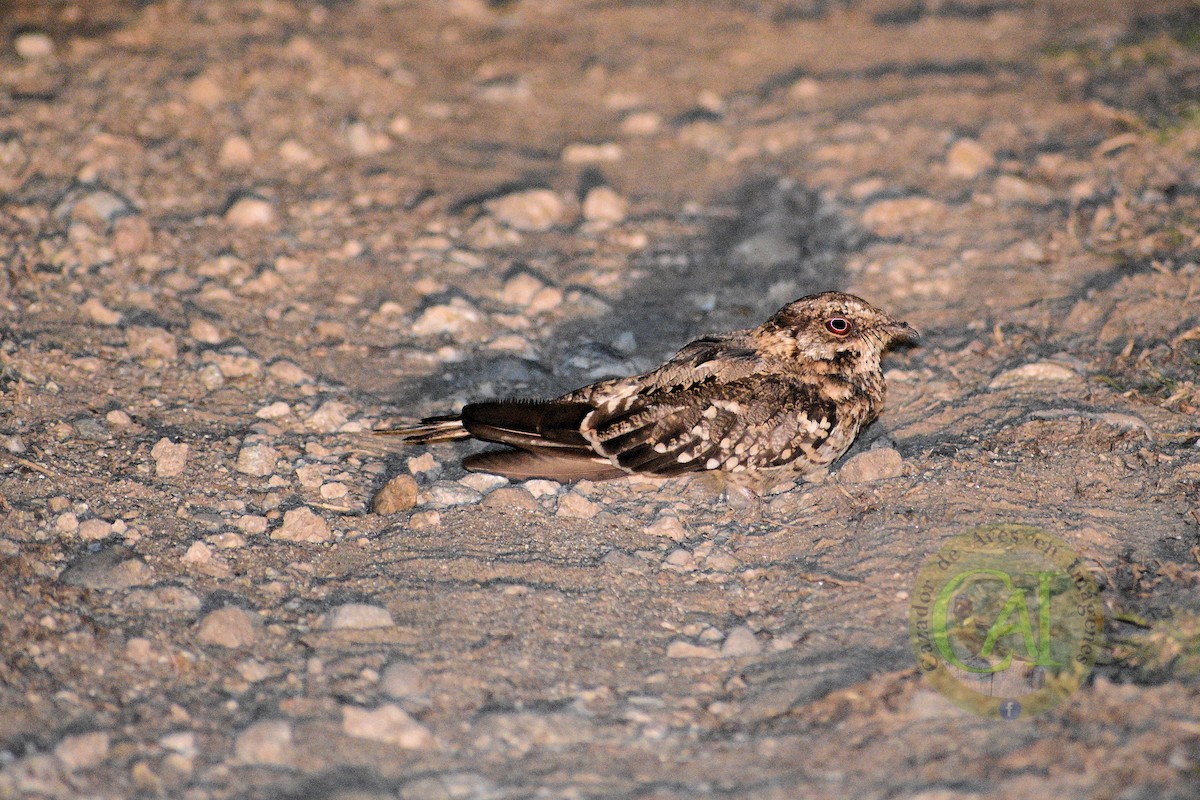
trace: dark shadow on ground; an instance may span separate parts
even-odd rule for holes
[[[483,397],[491,387],[498,396],[553,396],[601,378],[636,373],[653,367],[698,335],[755,326],[789,301],[813,292],[845,288],[845,254],[861,245],[862,237],[829,200],[799,182],[785,178],[755,178],[715,204],[731,212],[713,221],[697,240],[671,243],[646,255],[636,264],[647,276],[629,287],[605,316],[570,320],[544,336],[537,361],[485,352],[454,365],[453,372],[425,377],[404,387],[386,402],[398,408],[425,409],[446,405],[447,396]]]

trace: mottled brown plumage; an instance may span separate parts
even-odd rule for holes
[[[788,478],[819,470],[846,452],[860,430],[878,415],[886,394],[880,358],[895,340],[916,341],[916,331],[855,296],[835,291],[804,297],[785,306],[757,328],[698,338],[661,366],[641,375],[598,382],[549,401],[507,400],[466,404],[460,414],[427,418],[417,425],[384,431],[416,444],[474,438],[509,446],[468,457],[463,464],[468,470],[494,473],[515,479],[599,480],[637,473],[664,477],[702,471],[717,471],[758,492]]]

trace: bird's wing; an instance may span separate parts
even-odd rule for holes
[[[838,424],[839,405],[819,391],[816,385],[784,373],[757,373],[734,380],[709,379],[684,385],[645,388],[635,394],[618,394],[597,403],[597,408],[583,420],[583,432],[595,451],[628,471],[667,475],[716,469],[738,472],[781,466],[801,457],[821,464],[824,460],[817,451]]]

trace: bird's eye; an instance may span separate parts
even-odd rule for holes
[[[845,317],[839,316],[833,316],[826,321],[825,325],[828,331],[838,336],[846,336],[851,330],[851,323]]]

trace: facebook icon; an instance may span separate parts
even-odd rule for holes
[[[1021,705],[1018,701],[1009,699],[1000,703],[999,708],[999,714],[1002,719],[1011,721],[1019,717],[1021,710]]]

